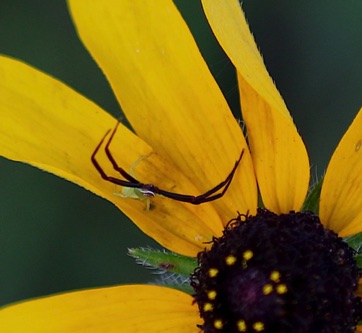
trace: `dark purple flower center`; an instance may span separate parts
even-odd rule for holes
[[[291,333],[354,333],[358,321],[362,318],[362,301],[355,293],[361,273],[353,257],[354,252],[336,233],[324,228],[317,216],[309,212],[276,215],[264,209],[259,209],[256,216],[241,215],[231,221],[225,229],[222,237],[213,239],[212,249],[198,253],[199,266],[190,280],[195,291],[194,298],[199,307],[200,314],[204,322],[200,327],[205,333],[236,333],[240,332]]]

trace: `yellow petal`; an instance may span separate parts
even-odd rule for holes
[[[249,140],[255,169],[263,201],[266,207],[277,213],[288,212],[292,210],[299,210],[303,204],[308,187],[309,179],[309,161],[305,147],[297,131],[285,104],[268,73],[249,29],[238,0],[227,0],[223,1],[211,0],[202,1],[207,18],[217,39],[237,69],[243,117],[247,127]]]
[[[322,222],[329,228],[333,230],[343,237],[362,232],[362,108],[359,112],[338,145],[329,163],[323,183],[320,199],[320,206],[319,211]]]
[[[159,197],[151,200],[155,208],[147,211],[145,201],[121,198],[113,194],[116,190],[115,185],[102,179],[91,162],[91,155],[107,130],[115,126],[116,120],[90,101],[58,81],[20,62],[4,57],[0,57],[0,155],[13,160],[28,163],[67,179],[101,196],[114,203],[124,212],[146,233],[168,248],[180,253],[193,256],[206,246],[204,242],[210,240],[213,235],[220,235],[223,227],[219,217],[211,205],[205,206],[194,206]],[[139,164],[134,172],[141,181],[162,185],[167,190],[196,193],[198,189],[171,164],[155,152]],[[151,151],[150,147],[125,127],[121,125],[111,146],[112,153],[119,164],[128,171],[131,165],[138,159]],[[109,175],[121,178],[112,168],[104,153],[100,152],[99,161]]]
[[[242,163],[224,199],[218,200],[214,203],[224,223],[235,216],[236,212],[255,211],[257,198],[255,178],[250,156],[241,130],[234,118],[220,90],[207,67],[187,26],[171,0],[163,0],[158,2],[134,0],[93,1],[91,5],[86,1],[70,1],[71,12],[80,37],[106,75],[128,119],[139,136],[151,145],[156,152],[161,154],[174,162],[183,174],[187,176],[202,194],[225,179],[243,149],[245,149]]]
[[[6,333],[18,332],[37,333],[45,333],[85,332],[89,333],[104,332],[125,332],[130,333],[143,332],[167,332],[171,333],[198,332],[196,325],[200,323],[197,305],[192,305],[192,297],[184,293],[168,288],[153,286],[134,285],[130,286],[113,287],[81,291],[54,296],[22,303],[4,308],[0,312],[0,331]]]
[[[356,292],[355,292],[357,296],[362,297],[362,280],[360,277],[358,284],[358,286]]]

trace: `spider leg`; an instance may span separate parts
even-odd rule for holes
[[[110,131],[109,129],[105,134],[102,139],[97,146],[93,153],[92,152],[91,160],[94,166],[99,173],[103,179],[107,180],[108,178],[108,177],[96,159],[96,155],[98,152],[100,148],[106,137]]]
[[[200,195],[196,196],[175,193],[160,189],[152,184],[145,184],[140,182],[130,174],[120,167],[114,158],[110,150],[110,146],[119,125],[118,121],[115,128],[107,131],[97,146],[91,156],[91,161],[98,172],[103,179],[114,184],[130,188],[135,188],[139,190],[141,194],[147,197],[152,197],[158,194],[162,195],[171,199],[183,202],[187,202],[196,205],[215,200],[222,197],[226,192],[231,183],[231,182],[244,153],[243,149],[231,172],[226,179],[208,191]],[[126,180],[120,179],[107,175],[97,160],[96,156],[105,140],[105,152],[114,169],[122,175]],[[106,137],[111,133],[109,138],[106,142]],[[217,192],[221,190],[218,194]]]
[[[122,168],[118,165],[111,152],[110,153],[110,148],[109,148],[112,141],[119,125],[118,121],[110,136],[106,144],[105,148],[105,152],[112,165],[114,169],[118,172],[126,179],[130,182],[140,184],[138,180],[133,177]],[[104,137],[102,141],[104,141]],[[128,185],[124,185],[122,186],[126,186]],[[129,186],[127,187],[131,187],[133,186]]]
[[[117,185],[129,187],[136,188],[142,187],[143,184],[140,183],[135,179],[129,175],[125,172],[124,172],[128,177],[124,177],[129,180],[123,180],[113,177],[107,175],[98,162],[96,158],[97,153],[98,153],[100,148],[105,140],[110,131],[111,130],[108,130],[103,137],[97,146],[93,153],[91,157],[91,160],[94,166],[102,178],[107,181],[111,182]],[[108,152],[107,157],[111,156],[110,160],[112,164],[114,167],[114,163],[111,161],[115,162],[109,151]],[[108,140],[107,144],[109,147],[109,144],[114,135],[114,131],[113,131],[110,139]],[[123,175],[123,174],[120,170],[119,172]],[[117,128],[118,124],[116,127]]]
[[[238,160],[236,161],[234,166],[231,172],[224,181],[223,181],[208,191],[198,196],[187,195],[179,194],[159,189],[158,190],[158,194],[159,194],[177,201],[186,202],[196,205],[207,202],[215,200],[222,197],[226,192],[231,183],[236,170],[241,160],[244,153],[244,149],[243,149]],[[219,193],[215,193],[221,189],[223,190]]]

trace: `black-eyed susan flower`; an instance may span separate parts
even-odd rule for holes
[[[361,317],[361,300],[357,295],[360,272],[353,258],[354,252],[339,238],[362,232],[362,111],[358,113],[333,155],[324,178],[319,205],[319,217],[310,212],[301,212],[309,184],[309,164],[306,150],[286,107],[267,72],[237,1],[203,0],[204,10],[215,35],[237,70],[243,116],[248,132],[248,144],[201,55],[189,30],[172,1],[164,0],[157,3],[134,0],[88,2],[75,0],[69,5],[79,36],[102,69],[136,134],[120,124],[110,150],[119,165],[128,170],[141,156],[148,156],[137,167],[137,178],[172,192],[194,194],[203,193],[225,179],[243,150],[244,154],[230,186],[222,199],[196,206],[157,196],[152,199],[152,209],[146,209],[142,200],[115,196],[112,183],[102,180],[89,159],[106,131],[115,126],[116,121],[96,105],[58,81],[18,61],[4,57],[0,57],[1,93],[0,154],[10,159],[25,162],[63,177],[111,201],[131,218],[142,230],[168,249],[187,256],[198,257],[199,265],[190,278],[195,295],[160,286],[139,285],[94,289],[59,295],[9,306],[0,311],[0,330],[4,332],[195,332],[354,332]],[[110,175],[116,175],[105,154],[98,159]],[[265,209],[257,209],[259,189]]]

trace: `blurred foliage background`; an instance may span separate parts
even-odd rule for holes
[[[0,305],[32,297],[70,290],[126,283],[146,282],[152,279],[150,273],[139,267],[126,254],[127,248],[138,246],[158,246],[153,240],[144,235],[110,203],[68,182],[34,168],[0,158]],[[292,2],[287,0],[275,1],[262,0],[256,1],[245,0],[243,6],[251,27],[269,70],[285,100],[310,153],[313,174],[322,175],[335,147],[362,104],[362,0],[335,0]],[[97,103],[116,117],[121,115],[120,109],[102,73],[78,39],[71,21],[65,1],[61,0],[0,0],[0,53],[20,59],[61,80]],[[236,116],[239,116],[238,95],[233,68],[215,41],[206,23],[198,1],[186,1],[178,0],[177,5],[188,22],[210,67],[223,90]]]

